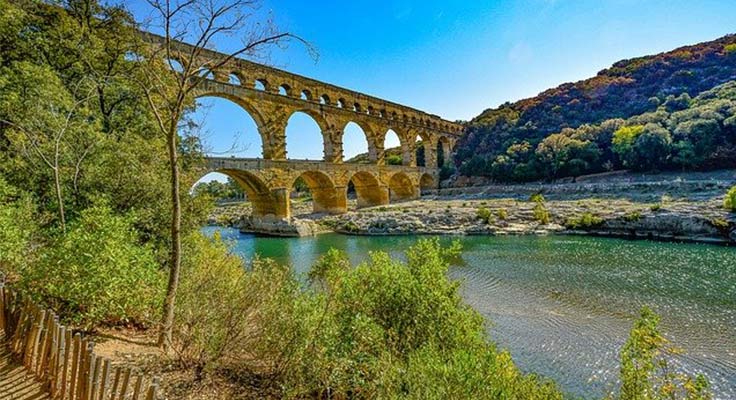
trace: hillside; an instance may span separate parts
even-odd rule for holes
[[[544,92],[533,98],[505,104],[496,109],[488,109],[471,121],[457,148],[455,163],[463,176],[486,176],[498,181],[525,181],[557,178],[624,168],[655,170],[679,168],[692,169],[705,169],[736,166],[736,139],[733,134],[734,96],[732,86],[714,91],[707,96],[692,100],[702,93],[736,79],[736,35],[729,35],[722,38],[656,55],[621,61],[592,78],[574,83],[567,83]],[[651,150],[654,145],[659,158],[643,164],[632,153]],[[632,129],[617,134],[619,145],[613,146],[614,134],[624,127]]]

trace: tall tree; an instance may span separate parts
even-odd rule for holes
[[[159,344],[167,351],[171,345],[176,296],[179,281],[181,264],[181,232],[182,208],[180,186],[179,126],[186,112],[193,103],[193,92],[207,79],[210,71],[216,71],[234,59],[240,57],[264,58],[274,46],[284,45],[293,39],[306,44],[306,42],[294,34],[279,30],[268,17],[264,19],[259,11],[260,0],[145,0],[153,11],[147,27],[149,31],[161,33],[158,35],[144,35],[145,42],[140,51],[142,65],[139,82],[157,123],[158,131],[166,138],[170,172],[171,196],[171,242],[168,285],[163,307]],[[203,54],[213,48],[219,40],[226,37],[240,37],[241,42],[237,50],[219,55]]]

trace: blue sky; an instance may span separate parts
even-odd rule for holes
[[[484,0],[445,0],[397,1],[331,0],[313,1],[301,0],[265,1],[262,11],[271,11],[278,25],[309,40],[320,52],[316,63],[301,46],[294,45],[283,51],[275,51],[271,59],[276,65],[293,72],[415,107],[451,120],[472,118],[487,108],[535,95],[548,88],[589,77],[618,60],[666,51],[680,46],[714,39],[736,31],[736,2],[732,0]],[[260,146],[254,125],[244,111],[224,100],[206,99],[197,117],[203,121],[209,148],[218,153],[233,146],[233,137],[238,137],[238,156],[259,156]],[[294,116],[287,131],[287,148],[290,158],[320,158],[322,149],[316,126],[306,116]],[[346,156],[352,156],[366,147],[356,127],[346,133]],[[136,0],[130,5],[139,16],[144,6]],[[220,44],[223,49],[231,48],[233,44],[225,40]]]

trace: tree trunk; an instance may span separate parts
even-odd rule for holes
[[[171,220],[171,252],[169,278],[166,296],[164,301],[161,330],[158,343],[166,352],[170,348],[172,341],[173,328],[176,294],[179,282],[181,262],[181,206],[179,184],[180,178],[178,164],[177,139],[176,124],[175,122],[170,125],[167,140],[170,166],[171,178],[172,219]]]
[[[57,162],[53,169],[54,173],[55,190],[57,198],[59,215],[62,232],[66,232],[65,210],[64,207],[62,190],[60,180],[58,163]]]

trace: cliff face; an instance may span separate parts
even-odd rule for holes
[[[577,128],[585,124],[599,124],[610,119],[624,119],[658,110],[666,102],[674,103],[686,93],[690,99],[717,86],[736,79],[736,35],[730,35],[713,41],[685,47],[661,54],[621,61],[598,73],[595,77],[574,83],[567,83],[541,93],[535,97],[504,105],[496,109],[488,109],[471,121],[457,148],[455,164],[461,166],[471,161],[478,165],[463,170],[465,175],[492,175],[490,165],[481,166],[482,161],[489,164],[500,155],[506,155],[512,146],[527,143],[532,153],[543,139],[552,134],[559,133],[566,128]],[[512,149],[511,157],[519,154],[519,149]]]

